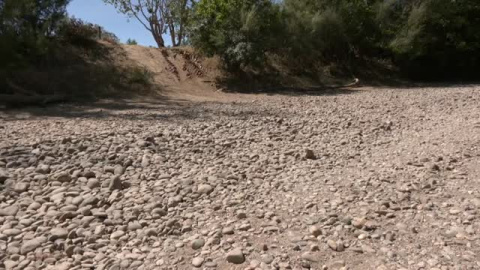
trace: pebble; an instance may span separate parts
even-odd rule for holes
[[[455,86],[440,90],[435,88],[395,91],[328,90],[326,95],[307,92],[301,95],[242,95],[243,102],[193,102],[177,104],[167,100],[143,103],[126,100],[123,104],[92,103],[87,106],[63,104],[55,109],[69,117],[46,117],[36,114],[34,119],[10,119],[1,123],[4,128],[0,134],[0,254],[2,266],[15,269],[100,269],[104,270],[141,269],[294,269],[391,269],[409,268],[436,269],[479,269],[477,254],[479,196],[476,129],[480,130],[478,107],[480,88]],[[186,60],[179,53],[176,60]]]
[[[311,226],[309,229],[310,234],[311,234],[315,237],[317,237],[322,234],[322,232],[320,228],[316,226]]]
[[[21,247],[20,252],[23,256],[24,255],[32,251],[33,251],[39,247],[48,240],[44,237],[37,237],[30,240],[24,241]]]
[[[330,240],[327,241],[328,246],[333,250],[336,251],[340,252],[344,251],[345,248],[343,242],[339,241],[335,241],[330,239]]]
[[[198,187],[197,192],[201,194],[208,194],[212,192],[213,191],[213,187],[207,184],[200,184]]]
[[[120,238],[125,235],[125,232],[120,230],[120,231],[113,232],[110,236],[110,239],[116,240]]]
[[[3,208],[0,209],[0,216],[15,216],[17,213],[19,209],[19,207],[14,205],[12,206],[10,206]]]
[[[195,267],[200,267],[204,262],[204,258],[202,257],[196,257],[192,259],[192,265]]]
[[[50,231],[50,241],[54,241],[58,239],[66,239],[68,234],[68,231],[66,229],[62,228],[55,228]]]
[[[229,263],[236,264],[241,264],[245,262],[245,257],[242,250],[237,248],[238,249],[234,249],[227,253],[226,258],[226,259]]]
[[[201,248],[205,245],[205,240],[203,239],[196,239],[192,241],[191,245],[192,249],[197,250]]]
[[[100,187],[100,183],[98,179],[94,178],[90,178],[89,180],[88,178],[87,187],[91,189],[92,189]]]
[[[111,177],[108,188],[112,191],[115,190],[121,190],[122,188],[122,182],[119,175],[116,175]]]

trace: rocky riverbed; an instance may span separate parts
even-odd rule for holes
[[[8,111],[2,114],[0,120],[0,261],[6,269],[271,269],[442,269],[480,269],[480,86],[404,89],[362,89],[324,95],[244,95],[233,101],[148,104],[144,103],[65,105],[44,109]]]

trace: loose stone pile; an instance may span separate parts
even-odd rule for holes
[[[400,89],[354,91],[350,94],[319,96],[248,96],[233,103],[191,103],[180,108],[166,106],[89,111],[92,107],[68,105],[52,109],[61,117],[46,116],[15,118],[5,114],[0,122],[0,259],[6,269],[343,269],[480,269],[480,87]]]

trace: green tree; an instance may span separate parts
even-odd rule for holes
[[[227,67],[233,70],[249,65],[256,66],[260,64],[264,58],[266,52],[275,50],[279,45],[281,29],[283,24],[281,19],[279,6],[267,0],[203,0],[197,6],[195,10],[195,22],[191,37],[193,45],[209,55],[217,54],[221,56]]]
[[[165,42],[163,34],[169,33],[171,37],[173,46],[180,46],[184,41],[187,34],[186,30],[189,19],[191,15],[191,10],[195,3],[194,1],[190,0],[104,0],[104,2],[114,5],[118,11],[136,19],[151,33],[159,48],[165,47]]]
[[[168,31],[170,35],[172,44],[174,47],[182,45],[186,43],[188,38],[189,33],[189,29],[191,25],[192,21],[193,11],[197,1],[191,0],[170,0],[169,3],[167,22],[168,24]]]
[[[3,59],[1,64],[6,65],[6,64],[20,61],[26,58],[36,58],[48,52],[51,39],[58,30],[66,15],[66,7],[70,0],[4,0],[0,2],[0,53]]]
[[[480,16],[480,3],[475,0],[452,1],[448,0],[428,0],[403,7],[406,11],[400,22],[400,26],[389,44],[391,49],[394,54],[396,63],[402,67],[412,76],[432,79],[437,78],[460,77],[471,77],[480,75],[479,69],[480,65]]]
[[[131,39],[129,38],[126,42],[127,45],[138,45],[137,41],[135,39]]]

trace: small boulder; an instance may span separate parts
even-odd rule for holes
[[[93,189],[99,187],[100,187],[100,183],[98,179],[94,178],[90,178],[89,180],[88,178],[87,186],[89,189]]]
[[[44,237],[38,237],[24,242],[21,247],[20,252],[23,256],[24,255],[32,251],[33,251],[39,247],[48,240]]]
[[[193,257],[192,264],[195,267],[199,267],[203,264],[204,260],[204,258],[202,257],[195,257],[194,259]]]
[[[116,175],[112,177],[109,184],[109,190],[121,190],[122,188],[122,182],[119,175]]]
[[[0,216],[15,216],[17,213],[19,209],[19,207],[14,205],[12,206],[10,206],[0,209]]]
[[[305,156],[303,156],[307,159],[313,160],[317,158],[316,157],[313,151],[309,149],[306,149],[305,152]]]
[[[56,173],[53,177],[53,180],[60,182],[69,182],[71,181],[71,177],[69,173],[67,172],[61,172],[57,174]]]
[[[236,264],[241,264],[245,262],[245,257],[241,249],[237,248],[238,249],[234,249],[227,253],[226,259],[229,263]]]
[[[50,236],[49,240],[53,242],[54,241],[58,239],[66,239],[68,234],[68,231],[66,229],[62,228],[53,228],[50,232]]]
[[[213,187],[207,184],[200,184],[198,187],[197,192],[201,194],[208,194],[212,192],[213,191]]]
[[[320,228],[316,226],[312,226],[309,228],[309,232],[315,237],[317,237],[322,234],[322,232]]]
[[[196,239],[192,241],[191,245],[192,249],[197,250],[201,248],[205,245],[205,240],[203,239]]]

